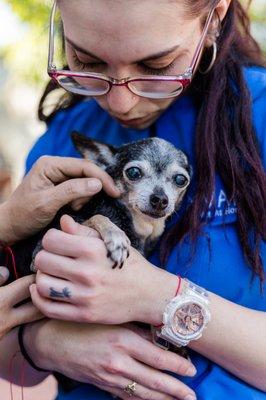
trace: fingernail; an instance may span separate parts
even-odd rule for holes
[[[191,394],[187,395],[184,399],[185,400],[196,400],[196,396]]]
[[[196,375],[197,371],[195,367],[193,365],[191,368],[190,366],[186,373],[186,376],[190,376],[192,377]]]
[[[0,279],[5,280],[7,280],[9,277],[9,270],[5,267],[0,267]]]
[[[92,179],[94,180],[89,180],[88,183],[89,188],[93,190],[100,190],[102,187],[102,185],[100,181],[98,180]]]

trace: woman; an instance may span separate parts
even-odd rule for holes
[[[77,3],[60,0],[59,4],[64,26],[66,53],[69,69],[80,73],[59,72],[55,64],[50,44],[49,73],[71,92],[93,96],[94,100],[84,101],[74,96],[63,111],[54,113],[49,122],[47,133],[36,143],[27,160],[27,169],[42,154],[69,156],[77,155],[70,141],[70,132],[76,130],[109,143],[118,144],[155,134],[166,139],[187,152],[194,167],[194,181],[181,214],[170,222],[161,247],[166,271],[155,266],[162,265],[157,251],[148,263],[134,250],[119,275],[111,271],[103,243],[96,237],[87,237],[87,232],[67,216],[61,220],[62,231],[49,230],[43,242],[44,250],[36,257],[37,285],[31,287],[32,300],[44,314],[57,320],[48,320],[28,325],[24,333],[24,344],[29,356],[36,365],[46,370],[55,370],[89,385],[81,385],[68,393],[60,389],[58,399],[109,399],[112,393],[125,400],[130,395],[136,399],[218,399],[234,398],[244,399],[265,399],[266,351],[265,344],[266,304],[264,295],[265,235],[265,131],[266,74],[259,48],[249,33],[247,15],[238,1],[204,1],[142,0],[110,2],[106,0],[81,0]],[[201,337],[187,343],[191,359],[197,370],[196,376],[186,364],[180,368],[170,361],[171,352],[155,353],[155,346],[148,341],[147,334],[124,323],[136,320],[155,325],[159,334],[163,334],[162,317],[176,293],[177,274],[181,276],[178,298],[187,290],[184,277],[199,285],[201,298],[208,291],[211,319]],[[64,286],[70,290],[71,297],[50,299],[51,287],[63,293]],[[159,369],[180,373],[176,379],[161,373]],[[74,322],[59,322],[60,318]]]

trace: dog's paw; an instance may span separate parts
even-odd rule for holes
[[[104,242],[107,249],[107,257],[109,257],[114,263],[112,269],[113,267],[113,269],[117,267],[122,268],[124,262],[129,255],[130,241],[127,236],[123,231],[118,228],[116,229],[109,229],[104,238]]]

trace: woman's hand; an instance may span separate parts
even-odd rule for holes
[[[33,275],[21,278],[11,283],[6,286],[0,288],[0,339],[9,331],[16,326],[43,318],[43,316],[37,308],[31,303],[24,304],[18,307],[13,307],[18,303],[30,297],[29,287],[34,281],[34,277]],[[0,266],[0,278],[1,286],[8,278],[8,272],[6,268]]]
[[[139,328],[132,326],[107,326],[69,323],[52,320],[32,325],[25,330],[24,343],[30,356],[38,366],[47,370],[57,371],[80,382],[89,383],[118,396],[122,399],[128,399],[129,395],[122,390],[132,381],[137,382],[136,391],[136,396],[132,396],[132,399],[166,400],[179,399],[185,399],[189,394],[194,395],[193,391],[177,379],[162,371],[170,371],[180,375],[193,376],[196,371],[192,364],[187,360],[174,353],[162,349],[154,345],[149,338],[149,333]]]
[[[44,237],[42,242],[44,250],[40,251],[35,258],[35,265],[37,270],[36,284],[30,287],[33,303],[47,316],[51,318],[80,322],[112,324],[118,324],[130,321],[140,321],[153,324],[161,323],[162,314],[166,304],[175,295],[177,283],[176,276],[168,273],[159,268],[155,267],[146,260],[134,249],[130,248],[130,256],[126,261],[122,269],[113,271],[111,261],[107,256],[107,252],[103,241],[95,235],[95,231],[76,223],[70,216],[64,216],[61,220],[62,231],[54,229],[49,230]]]
[[[118,197],[119,193],[115,186],[111,177],[101,169],[90,161],[81,159],[43,156],[35,164],[32,169],[15,191],[5,203],[0,205],[1,214],[0,217],[0,241],[10,244],[33,234],[46,226],[52,220],[59,209],[66,204],[70,203],[74,209],[80,209],[89,199],[103,188],[110,196]]]

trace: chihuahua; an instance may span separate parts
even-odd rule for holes
[[[129,256],[130,244],[146,257],[151,253],[164,230],[166,218],[178,210],[191,180],[192,170],[185,154],[167,141],[157,138],[148,138],[118,147],[102,143],[73,132],[72,137],[73,143],[84,158],[90,160],[106,171],[113,179],[122,194],[118,200],[108,196],[102,191],[96,195],[80,210],[75,212],[68,207],[62,208],[51,224],[43,231],[31,238],[20,242],[13,246],[20,275],[25,275],[34,272],[34,258],[41,249],[41,241],[45,232],[52,227],[60,228],[59,219],[65,213],[71,215],[76,221],[94,229],[98,231],[107,249],[107,253],[113,264],[113,268],[122,267],[125,259]]]

